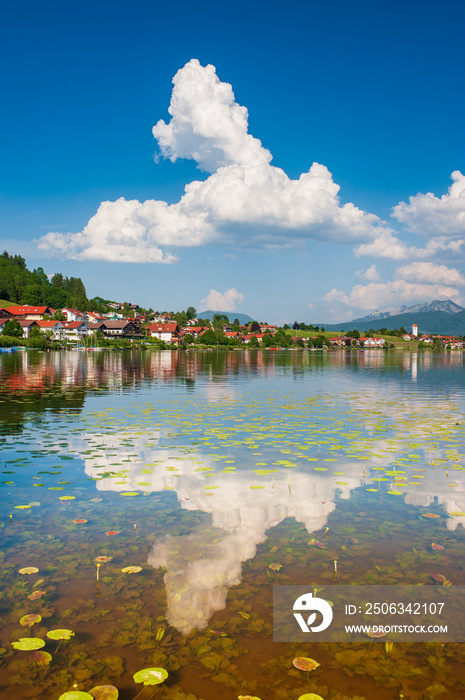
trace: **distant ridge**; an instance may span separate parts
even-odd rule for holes
[[[326,330],[330,331],[351,330],[365,331],[371,329],[385,328],[389,330],[398,329],[402,326],[410,333],[413,324],[417,323],[419,334],[465,335],[465,310],[450,300],[435,300],[429,303],[421,304],[410,307],[403,307],[386,312],[376,312],[364,317],[335,324],[323,324]],[[392,311],[399,311],[393,315]]]
[[[240,325],[245,325],[255,320],[248,315],[236,312],[224,311],[207,310],[205,311],[197,311],[197,317],[205,319],[212,320],[215,314],[222,315],[226,315],[228,318],[230,323],[233,323],[235,319],[239,320]]]

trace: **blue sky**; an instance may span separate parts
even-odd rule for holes
[[[190,307],[236,310],[266,321],[340,321],[381,309],[447,297],[465,306],[465,195],[463,6],[460,2],[320,3],[237,2],[233,5],[212,2],[165,4],[150,2],[72,2],[11,3],[5,8],[1,46],[7,109],[2,115],[1,248],[24,255],[29,266],[83,277],[89,296],[98,295],[168,310]]]

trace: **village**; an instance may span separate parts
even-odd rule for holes
[[[186,314],[149,313],[132,304],[112,303],[108,312],[101,314],[91,311],[82,312],[74,308],[55,309],[49,306],[15,305],[0,308],[0,336],[21,338],[26,340],[41,337],[56,347],[111,347],[115,340],[123,340],[130,345],[143,342],[163,347],[220,346],[278,349],[283,348],[339,349],[344,348],[373,348],[384,349],[397,347],[385,337],[376,337],[372,331],[362,335],[356,331],[331,335],[322,329],[313,334],[300,330],[299,325],[279,327],[271,324],[254,322],[244,325],[229,323],[227,316],[217,315],[213,321],[195,318],[187,318]],[[455,350],[464,348],[462,337],[419,334],[417,323],[413,324],[411,333],[407,332],[397,337],[405,344],[415,340],[417,348],[425,348]],[[176,316],[182,316],[183,323],[178,323]]]

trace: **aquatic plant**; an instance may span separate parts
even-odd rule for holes
[[[39,649],[46,645],[43,639],[31,637],[24,637],[26,638],[21,638],[17,641],[12,643],[12,645],[15,649],[23,651],[31,651]]]

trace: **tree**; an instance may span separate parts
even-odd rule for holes
[[[196,317],[196,311],[195,307],[191,306],[189,306],[186,311],[186,313],[188,320],[190,320]]]
[[[238,318],[235,318],[233,324],[233,325],[238,326],[240,326],[240,323]]]
[[[64,313],[59,309],[57,310],[56,310],[52,317],[53,320],[64,321],[66,321],[66,317]]]
[[[258,322],[257,321],[253,321],[250,325],[249,323],[249,332],[259,332],[260,330],[260,326]]]
[[[300,328],[300,326],[295,320],[292,326],[293,331],[294,330],[299,330]]]
[[[209,345],[216,345],[217,343],[217,338],[215,332],[211,329],[207,329],[197,340],[197,342],[202,344]]]
[[[271,347],[273,344],[273,340],[270,334],[269,333],[265,333],[262,339],[262,347]]]
[[[3,331],[3,335],[6,336],[20,338],[22,337],[23,333],[22,329],[17,319],[10,319],[4,324]]]
[[[255,335],[249,340],[248,347],[258,348],[259,345],[258,340]]]

